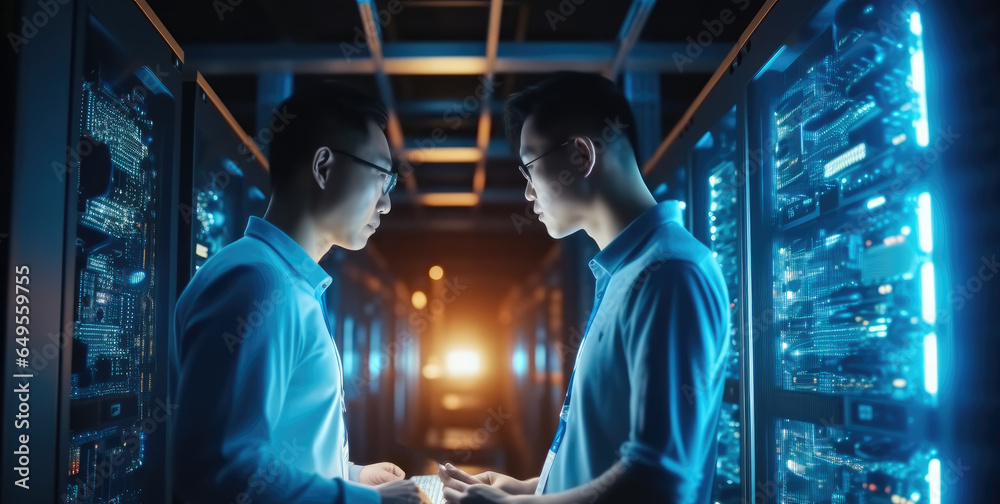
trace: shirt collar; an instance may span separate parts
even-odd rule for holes
[[[646,210],[636,218],[603,249],[594,256],[589,265],[595,276],[599,278],[602,274],[613,275],[624,263],[627,258],[631,256],[634,251],[642,245],[648,235],[660,225],[669,222],[674,222],[683,227],[683,222],[679,201],[669,200],[661,202]]]
[[[301,246],[280,229],[269,222],[255,216],[250,216],[244,235],[257,238],[271,247],[280,256],[286,261],[289,267],[309,284],[314,289],[317,296],[321,295],[332,282],[332,278],[325,271]]]

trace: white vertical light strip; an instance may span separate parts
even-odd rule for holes
[[[924,383],[925,389],[931,396],[936,396],[938,391],[938,369],[937,348],[936,333],[933,332],[926,335],[923,342],[924,364]]]
[[[918,196],[916,213],[918,222],[919,242],[920,249],[926,253],[930,253],[933,248],[933,236],[931,214],[931,197],[929,193],[923,192]]]
[[[941,504],[941,468],[939,459],[935,458],[929,461],[928,466],[928,472],[926,478],[925,478],[929,485],[928,491],[929,497],[929,504]]]
[[[922,44],[922,24],[918,11],[910,14],[909,23],[910,30],[916,37],[916,42],[911,50],[911,87],[916,94],[917,116],[913,122],[918,145],[926,147],[929,143],[929,129],[927,115],[927,108],[925,62]]]
[[[933,325],[936,321],[936,309],[934,267],[933,263],[927,262],[921,266],[921,286],[922,308],[922,317],[925,322]]]

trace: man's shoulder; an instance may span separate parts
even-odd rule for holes
[[[655,228],[643,246],[635,255],[628,265],[631,275],[642,275],[648,271],[661,271],[666,265],[668,271],[683,269],[686,265],[706,274],[710,274],[717,265],[711,251],[682,226],[674,222],[667,222],[659,225]]]
[[[271,251],[266,245],[252,238],[243,237],[224,247],[214,255],[198,270],[180,296],[178,303],[193,301],[200,293],[217,293],[220,289],[231,294],[254,296],[262,290],[269,290],[286,286],[292,279],[283,268],[282,259]]]

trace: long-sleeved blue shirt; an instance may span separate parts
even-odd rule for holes
[[[267,221],[251,216],[244,237],[223,248],[199,269],[177,301],[169,371],[169,395],[177,407],[170,417],[175,491],[182,500],[199,503],[377,503],[381,500],[375,490],[349,481],[356,481],[361,468],[348,462],[348,446],[345,426],[342,364],[328,322],[324,294],[333,279],[292,239]]]
[[[716,428],[722,400],[729,317],[727,287],[713,253],[684,229],[676,202],[662,202],[640,215],[589,262],[597,281],[594,311],[577,356],[565,431],[546,478],[544,493],[555,493],[591,482],[619,461],[655,467],[672,491],[665,502],[681,504],[710,502],[716,452]]]

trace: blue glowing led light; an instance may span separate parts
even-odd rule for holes
[[[939,459],[935,458],[929,461],[926,479],[928,483],[928,488],[929,504],[940,504],[941,500],[941,467]]]
[[[924,387],[927,392],[933,396],[936,396],[938,389],[938,370],[937,347],[936,333],[929,333],[924,338],[923,344],[924,364]]]
[[[141,283],[145,280],[146,276],[146,271],[138,270],[132,272],[130,276],[129,280],[132,285],[137,285]]]
[[[922,308],[922,317],[925,322],[932,324],[936,322],[935,278],[934,277],[934,267],[933,263],[928,262],[921,265],[921,286]]]
[[[516,376],[523,376],[527,373],[528,367],[528,358],[527,353],[522,346],[518,346],[515,350],[512,357],[512,370]]]
[[[880,195],[870,199],[865,206],[869,209],[873,209],[881,206],[885,204],[886,198]]]
[[[711,132],[706,132],[698,141],[695,146],[696,149],[705,149],[712,148],[714,143],[714,139]]]
[[[930,253],[933,248],[933,236],[931,216],[931,197],[929,193],[925,192],[918,196],[916,213],[918,222],[919,244],[920,248],[923,252]]]
[[[244,175],[243,171],[239,168],[235,162],[227,158],[222,161],[223,166],[226,170],[226,171],[235,176],[241,177],[245,176]]]
[[[911,66],[911,86],[916,95],[916,116],[913,122],[918,145],[926,147],[929,143],[929,130],[927,114],[927,103],[925,61],[921,35],[923,30],[919,12],[912,12],[909,21],[910,32],[917,38],[911,50],[910,62]]]

